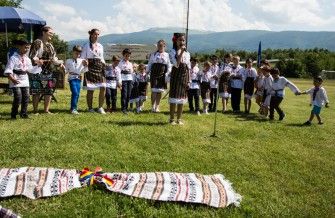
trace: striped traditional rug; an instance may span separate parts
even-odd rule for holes
[[[99,168],[93,172],[86,168],[81,171],[70,169],[40,168],[27,167],[10,169],[6,168],[0,170],[0,197],[5,197],[22,195],[32,199],[59,195],[74,189],[89,185],[100,184],[106,187],[107,190],[131,196],[148,199],[162,201],[173,201],[203,204],[214,207],[222,208],[232,204],[239,207],[241,196],[234,191],[229,181],[226,180],[223,175],[219,174],[211,175],[205,175],[190,173],[157,172],[151,173],[105,173]]]
[[[21,216],[19,216],[12,211],[8,209],[4,208],[0,205],[0,217],[3,218],[18,218]]]

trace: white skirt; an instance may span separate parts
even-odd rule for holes
[[[165,91],[165,89],[153,88],[151,90],[152,93],[164,93]]]
[[[138,98],[134,98],[136,99],[131,99],[130,98],[129,103],[135,103],[139,102],[140,99]]]
[[[85,90],[93,91],[101,88],[106,88],[106,83],[87,83],[85,87],[84,85],[83,88]]]
[[[231,94],[230,94],[227,92],[222,92],[218,94],[220,95],[219,96],[222,98],[227,99],[231,98]]]
[[[189,101],[186,99],[181,99],[173,98],[169,98],[169,103],[172,104],[185,104]]]
[[[139,100],[142,101],[146,101],[147,100],[147,96],[139,96]]]

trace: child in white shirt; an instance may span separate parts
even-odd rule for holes
[[[313,80],[314,87],[301,93],[302,94],[310,94],[312,98],[313,102],[312,103],[313,107],[311,112],[309,120],[304,123],[304,125],[310,125],[314,118],[316,116],[318,120],[318,124],[321,125],[323,124],[322,120],[320,115],[322,107],[325,106],[327,109],[329,102],[328,97],[326,91],[324,87],[322,87],[323,79],[320,77],[318,77]]]
[[[113,56],[112,59],[112,64],[106,67],[106,96],[107,111],[112,113],[116,111],[117,95],[117,88],[121,88],[122,81],[121,78],[121,69],[118,67],[120,60],[117,56]]]
[[[30,48],[30,43],[25,40],[18,40],[17,43],[19,49],[18,53],[14,53],[10,58],[7,64],[5,69],[4,74],[8,76],[9,81],[9,86],[12,90],[14,94],[13,105],[12,103],[11,119],[16,119],[18,112],[19,107],[21,104],[21,109],[20,116],[25,119],[29,118],[27,113],[27,109],[29,101],[29,82],[28,73],[40,73],[41,71],[40,65],[33,67],[30,58],[26,55]]]
[[[88,62],[85,60],[80,58],[80,53],[81,55],[82,50],[81,46],[75,46],[73,47],[72,52],[72,57],[71,59],[67,59],[65,63],[65,72],[69,74],[68,77],[71,93],[71,101],[70,112],[75,115],[79,114],[77,104],[78,106],[79,95],[80,97],[81,84],[82,74],[88,71]]]

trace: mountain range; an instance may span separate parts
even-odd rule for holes
[[[194,30],[189,30],[189,36],[188,51],[201,53],[208,52],[213,52],[217,49],[238,50],[257,51],[259,41],[262,41],[262,49],[270,48],[275,49],[284,49],[293,48],[308,49],[317,47],[327,49],[331,51],[335,51],[335,32],[318,32],[296,31],[283,31],[279,32],[259,30],[247,30],[224,32],[217,32]],[[100,35],[99,42],[103,44],[111,43],[116,44],[155,44],[159,39],[163,39],[168,43],[168,47],[171,47],[172,43],[171,41],[172,33],[181,31],[181,29],[175,28],[152,28],[144,31],[121,34],[109,34],[101,36]],[[81,39],[77,40],[69,41],[69,45],[79,44],[80,45],[87,41],[87,39]]]

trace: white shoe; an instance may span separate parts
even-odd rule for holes
[[[197,114],[199,117],[201,115],[200,111],[197,111],[196,115]]]
[[[93,113],[97,112],[92,108],[93,109],[89,109],[88,112]]]
[[[79,112],[77,110],[73,110],[72,109],[71,114],[75,115],[79,115]]]
[[[156,108],[155,112],[158,113],[160,112],[159,108]]]
[[[177,124],[180,125],[184,125],[184,123],[179,119],[178,121],[177,119]]]
[[[176,125],[176,122],[175,121],[170,119],[169,121],[170,125]]]
[[[101,107],[102,108],[99,108],[97,112],[101,114],[106,114],[105,110]]]
[[[155,113],[156,111],[154,107],[152,107],[151,112]]]

